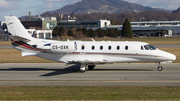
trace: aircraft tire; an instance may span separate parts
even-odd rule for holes
[[[162,66],[158,66],[157,70],[160,71],[164,70],[163,69],[163,67]]]
[[[95,66],[96,65],[88,65],[88,69],[91,70],[93,70]]]
[[[80,65],[80,72],[83,73],[86,71],[86,67],[87,65],[83,63],[83,64]]]
[[[85,73],[85,70],[80,70],[81,73]]]

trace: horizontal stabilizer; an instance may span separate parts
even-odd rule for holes
[[[11,35],[9,36],[13,41],[17,41],[28,42],[32,40],[30,40],[25,38],[19,37],[21,36],[16,36]]]
[[[34,56],[38,54],[39,53],[34,53],[26,52],[22,52],[22,56]]]

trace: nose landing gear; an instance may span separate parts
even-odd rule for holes
[[[162,66],[158,66],[157,69],[158,71],[162,71],[163,69],[163,67]]]
[[[157,69],[158,71],[162,71],[163,69],[163,67],[162,67],[160,62],[158,62],[159,67],[158,65]]]

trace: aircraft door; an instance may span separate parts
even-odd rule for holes
[[[86,52],[86,45],[85,44],[81,44],[81,48],[80,52],[81,54],[85,54]]]

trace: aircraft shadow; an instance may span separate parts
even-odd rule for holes
[[[42,75],[40,76],[51,76],[60,75],[64,74],[75,73],[79,72],[79,67],[80,69],[79,65],[72,65],[74,66],[70,66],[66,68],[62,69],[57,69],[53,72]]]
[[[49,76],[53,76],[66,74],[73,73],[79,73],[79,70],[80,66],[78,65],[73,65],[66,68],[62,69],[54,69],[40,68],[14,68],[4,69],[0,69],[0,71],[54,71],[49,73],[41,75],[39,76],[46,76],[48,77]],[[90,71],[95,71],[93,72],[100,71],[153,71],[155,70],[147,69],[96,69],[96,68],[93,70],[87,70]]]
[[[24,68],[26,67],[22,68],[14,68],[4,69],[0,69],[0,71],[54,71],[52,72],[47,74],[41,75],[39,76],[52,76],[65,74],[72,73],[78,73],[79,71],[79,65],[72,65],[74,66],[70,66],[66,68],[62,69],[54,69],[40,68]]]
[[[155,71],[151,69],[95,69],[93,70],[89,70],[92,71]]]

